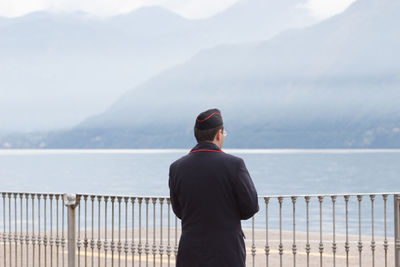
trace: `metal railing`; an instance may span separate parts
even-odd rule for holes
[[[149,197],[71,194],[2,192],[0,210],[0,229],[3,233],[0,237],[0,266],[79,266],[175,266],[180,234],[180,223],[172,211],[169,197]],[[264,196],[259,198],[260,212],[250,220],[243,222],[243,228],[246,236],[247,266],[393,266],[400,267],[400,193],[385,193],[349,194],[294,195],[280,196]]]
[[[0,243],[3,251],[0,266],[47,266],[48,260],[51,266],[65,266],[65,262],[64,258],[66,242],[66,230],[63,223],[65,211],[61,194],[8,193],[1,193],[2,201],[1,221],[3,233],[0,237]]]

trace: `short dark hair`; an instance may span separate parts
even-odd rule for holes
[[[224,128],[223,125],[215,128],[203,130],[197,129],[199,128],[194,127],[194,134],[197,141],[197,142],[212,141],[213,141],[218,131]]]

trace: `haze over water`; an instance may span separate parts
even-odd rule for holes
[[[40,151],[30,150],[2,150],[0,154],[0,179],[3,191],[66,192],[102,193],[138,195],[154,195],[159,196],[168,195],[168,172],[169,166],[173,161],[186,154],[187,150],[44,150]],[[353,192],[387,192],[400,191],[398,179],[400,171],[400,150],[229,150],[225,151],[243,158],[258,190],[259,195],[300,194],[340,193]]]

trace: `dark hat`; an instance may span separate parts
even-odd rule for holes
[[[198,115],[196,119],[195,127],[200,130],[206,130],[215,128],[223,125],[223,122],[221,112],[217,109],[210,109],[208,110],[203,112]]]

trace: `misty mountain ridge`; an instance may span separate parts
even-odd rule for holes
[[[226,141],[226,147],[243,148],[400,148],[400,90],[400,55],[397,50],[400,45],[399,22],[400,1],[392,0],[358,0],[343,13],[310,27],[282,32],[270,40],[243,44],[223,45],[201,51],[189,60],[160,73],[126,93],[106,111],[87,119],[71,130],[24,136],[19,139],[20,146],[55,148],[172,148],[187,147],[194,143],[193,130],[195,116],[205,109],[217,107],[221,109],[229,136]]]
[[[273,93],[288,101],[295,97],[304,101],[322,102],[317,98],[311,96],[309,92],[332,98],[337,92],[340,99],[347,90],[348,97],[359,97],[363,100],[369,97],[378,97],[370,93],[377,92],[381,83],[398,84],[400,76],[400,60],[395,60],[400,41],[396,22],[400,22],[393,7],[400,9],[400,4],[392,5],[388,13],[376,12],[376,8],[367,14],[362,13],[362,21],[359,16],[354,16],[361,7],[365,8],[365,2],[377,3],[372,0],[365,0],[350,7],[346,13],[306,29],[286,32],[269,41],[253,44],[225,46],[203,51],[186,63],[160,74],[143,85],[136,88],[127,93],[110,108],[108,112],[126,111],[130,108],[138,107],[143,108],[149,103],[140,98],[147,91],[157,92],[159,100],[165,104],[185,102],[193,100],[211,101],[210,105],[219,103],[207,98],[213,93],[228,91],[237,95],[226,94],[223,102],[230,101],[236,96],[241,99],[247,97],[255,103],[261,100],[260,106],[270,99],[274,102]],[[264,91],[270,95],[263,99],[254,99],[253,95]],[[335,85],[332,89],[315,86],[316,83]],[[203,86],[211,82],[221,82],[225,86]],[[295,90],[291,87],[300,85],[308,87],[303,90]],[[240,87],[245,82],[249,83],[246,89]],[[385,100],[391,94],[381,94]],[[245,90],[248,94],[242,94],[238,88]],[[389,4],[397,3],[392,0],[385,0]],[[150,99],[155,105],[158,99]],[[385,28],[385,31],[380,31],[376,28]],[[389,93],[391,89],[381,88]]]
[[[89,137],[97,136],[101,146],[119,147],[123,138],[129,144],[140,145],[140,129],[148,129],[150,135],[165,131],[165,137],[156,136],[153,142],[164,147],[180,146],[176,135],[187,143],[192,139],[191,132],[195,115],[209,107],[218,107],[222,110],[226,125],[234,132],[230,135],[231,147],[400,147],[400,109],[398,105],[400,101],[400,55],[397,50],[400,45],[400,19],[397,15],[400,10],[400,2],[392,0],[379,1],[373,0],[359,0],[343,13],[316,25],[303,29],[287,31],[266,42],[242,45],[227,45],[203,51],[186,63],[159,74],[149,81],[125,94],[106,112],[88,119],[71,131],[76,136],[82,137],[92,146],[96,147],[96,142],[91,142]]]
[[[274,1],[242,0],[225,10],[207,19],[188,20],[162,7],[144,7],[126,14],[105,18],[90,16],[84,13],[51,13],[42,11],[15,18],[2,18],[0,24],[0,91],[4,91],[4,96],[0,100],[0,123],[10,130],[32,130],[72,126],[88,116],[103,111],[126,91],[146,81],[156,74],[173,66],[184,62],[203,49],[226,43],[237,43],[267,39],[283,30],[294,27],[303,27],[315,22],[307,10],[296,7],[304,0],[294,1],[281,1],[278,6]]]

